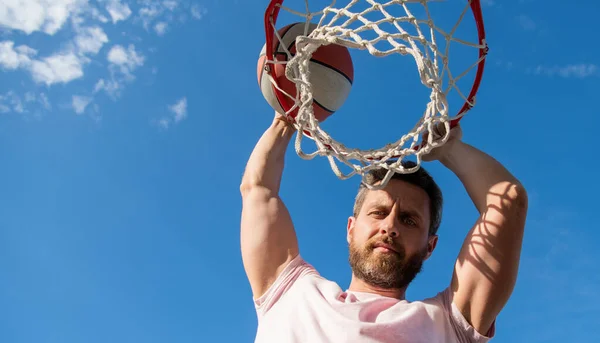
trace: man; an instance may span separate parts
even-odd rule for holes
[[[406,288],[435,249],[438,237],[436,233],[440,223],[442,196],[436,184],[423,168],[411,175],[396,174],[382,190],[360,188],[353,215],[347,221],[347,237],[353,274],[349,288],[344,291],[335,283],[324,278],[301,257],[291,218],[278,194],[284,165],[284,156],[294,131],[282,115],[276,114],[273,122],[260,139],[250,157],[240,188],[243,200],[241,227],[241,246],[243,262],[251,287],[258,316],[257,342],[301,342],[306,343],[329,342],[407,342],[416,343],[453,342],[486,342],[495,335],[495,319],[509,298],[516,281],[527,208],[527,195],[521,184],[499,163],[484,153],[461,141],[462,135],[460,127],[453,129],[446,144],[427,155],[426,161],[437,160],[458,176],[480,214],[467,235],[455,265],[453,275],[447,288],[431,298],[410,302],[405,299]],[[370,180],[380,180],[382,176],[373,173]]]

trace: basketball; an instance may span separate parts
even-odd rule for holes
[[[310,76],[309,80],[313,88],[313,106],[315,118],[321,123],[340,108],[346,100],[350,92],[354,76],[353,63],[348,49],[342,46],[334,44],[320,46],[313,54],[309,63]],[[297,36],[304,34],[305,23],[295,23],[284,27],[278,31],[281,39],[273,38],[273,48],[276,60],[284,62],[288,60],[287,50],[293,57],[296,52],[295,41]],[[286,113],[275,93],[274,86],[265,70],[266,54],[266,43],[260,54],[257,67],[258,81],[263,95],[271,107],[282,115]],[[296,85],[285,77],[285,64],[271,64],[272,75],[281,89],[293,96],[297,95]],[[285,96],[288,101],[286,108],[290,108],[294,104],[293,100]],[[316,28],[317,24],[310,24],[309,33]],[[289,114],[293,117],[297,114],[297,108]]]

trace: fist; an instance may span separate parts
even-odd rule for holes
[[[461,140],[463,134],[462,129],[458,123],[454,128],[451,129],[448,139],[445,144],[439,147],[433,149],[427,154],[422,156],[423,161],[429,161],[438,160],[448,152],[456,142]],[[446,133],[446,126],[442,123],[440,123],[434,127],[433,133],[433,141],[440,140],[443,138]],[[428,142],[430,132],[426,132],[423,136],[423,142]]]

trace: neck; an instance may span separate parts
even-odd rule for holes
[[[395,289],[391,288],[383,288],[379,287],[369,284],[358,278],[354,275],[352,275],[352,279],[350,285],[348,289],[349,291],[369,293],[376,294],[387,297],[395,298],[399,300],[404,300],[405,298],[406,288]]]

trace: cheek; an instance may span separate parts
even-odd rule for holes
[[[369,222],[363,221],[356,223],[353,234],[355,240],[362,242],[364,242],[368,240],[376,234],[377,232],[376,226]]]
[[[402,236],[407,254],[411,255],[421,251],[423,249],[428,245],[428,235],[425,235],[420,232],[415,231],[409,233]]]

